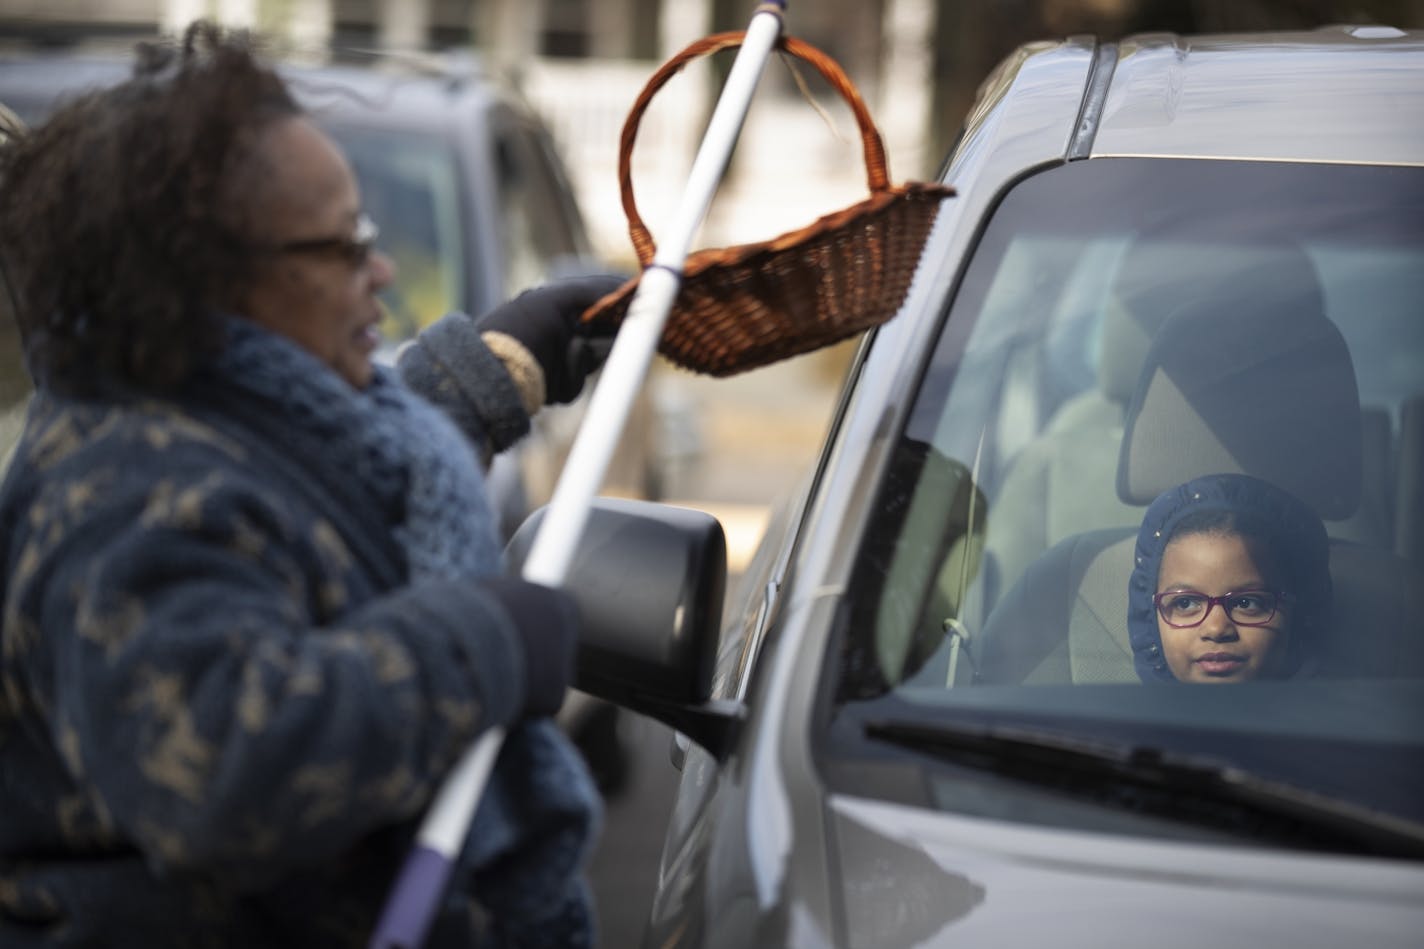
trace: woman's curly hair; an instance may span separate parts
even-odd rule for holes
[[[83,95],[62,107],[42,126],[0,149],[0,261],[11,287],[31,373],[39,385],[82,394],[108,382],[151,392],[175,387],[222,344],[216,309],[233,304],[260,262],[244,232],[244,187],[259,132],[274,120],[301,112],[280,77],[257,59],[252,38],[244,32],[226,32],[206,21],[190,25],[181,41],[140,44],[132,75],[120,85]]]

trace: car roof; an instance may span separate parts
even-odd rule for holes
[[[1399,164],[1424,164],[1424,31],[1407,32],[1389,27],[1334,26],[1308,32],[1191,36],[1144,33],[1119,42],[1090,154],[1178,156]]]
[[[443,133],[450,128],[453,110],[465,115],[485,110],[498,102],[515,102],[511,87],[480,69],[477,59],[422,57],[418,60],[388,60],[359,65],[336,64],[319,66],[280,62],[278,68],[303,106],[317,118],[346,123],[361,122],[379,111],[381,128],[404,128]],[[0,99],[27,121],[35,121],[61,102],[82,92],[119,82],[132,71],[131,55],[112,51],[11,55],[0,61]]]
[[[1108,43],[1087,34],[1019,46],[985,79],[941,177],[961,190],[962,204],[989,199],[1014,180],[1048,165],[1091,158],[1129,156],[1424,165],[1424,32],[1380,27],[1338,26],[1313,31],[1189,36],[1161,33],[1139,34]]]
[[[0,100],[27,122],[34,123],[64,101],[84,92],[110,85],[128,75],[130,68],[129,61],[110,54],[88,54],[80,56],[42,54],[36,55],[8,55],[0,60]]]
[[[286,64],[278,67],[302,105],[317,117],[335,120],[359,120],[379,111],[382,128],[405,127],[415,130],[441,131],[449,128],[453,112],[479,112],[513,98],[506,87],[479,71],[459,69],[448,71],[401,64],[374,67],[337,65],[311,67]]]

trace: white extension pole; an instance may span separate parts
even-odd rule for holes
[[[780,15],[759,13],[752,19],[692,167],[686,189],[667,237],[660,240],[655,257],[643,274],[590,401],[587,418],[580,427],[548,507],[525,562],[523,579],[553,586],[562,584],[589,514],[592,499],[602,483],[634,401],[646,375],[681,284],[683,264],[720,181],[741,128],[755,87],[780,31]]]
[[[687,185],[670,230],[640,280],[590,400],[589,405],[524,564],[522,578],[549,586],[562,586],[588,518],[593,498],[602,484],[638,392],[646,376],[681,284],[683,265],[727,165],[762,72],[781,32],[785,0],[761,3],[750,22],[691,169]],[[421,826],[411,852],[391,892],[370,945],[371,949],[418,949],[442,897],[445,881],[459,854],[504,738],[503,728],[491,728],[462,756],[442,785]]]

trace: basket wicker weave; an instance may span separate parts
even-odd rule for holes
[[[898,311],[914,274],[923,245],[943,199],[955,193],[948,185],[913,182],[891,187],[882,140],[859,93],[832,58],[801,40],[782,36],[776,47],[814,66],[850,105],[860,128],[870,197],[768,241],[695,251],[686,258],[681,286],[659,341],[658,351],[677,366],[708,375],[728,376],[833,344],[888,320]],[[690,60],[742,44],[744,32],[714,34],[692,43],[665,63],[650,79],[631,108],[621,135],[619,171],[621,195],[635,252],[644,268],[653,262],[656,246],[635,206],[631,183],[630,156],[640,119],[653,95]],[[617,326],[625,316],[640,278],[634,278],[590,307],[581,318],[591,323]]]

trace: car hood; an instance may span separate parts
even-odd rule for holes
[[[1296,949],[1355,945],[1413,947],[1424,930],[1424,864],[1083,833],[969,818],[856,798],[836,797],[830,800],[847,945],[872,945],[885,949],[950,945],[1093,947],[1133,944],[1172,947],[1289,945]]]

